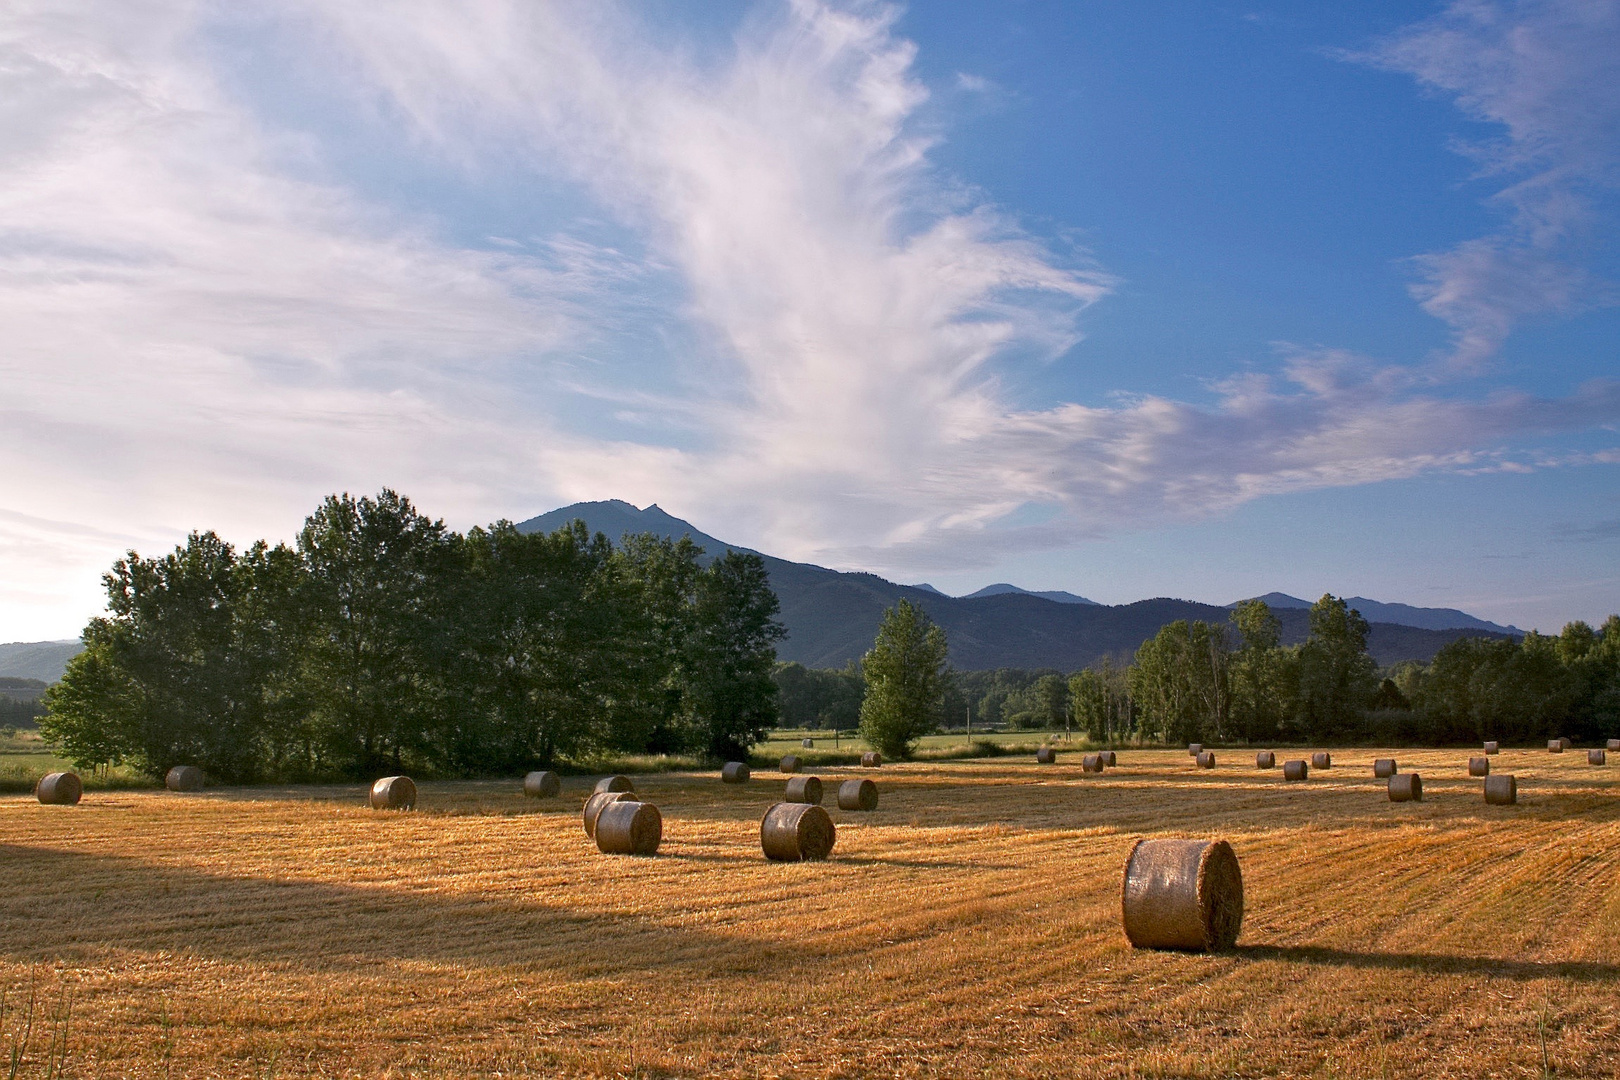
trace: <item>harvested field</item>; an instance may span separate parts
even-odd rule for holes
[[[26,796],[0,798],[0,983],[8,993],[0,1052],[21,1030],[14,1007],[34,979],[41,1005],[21,1076],[44,1076],[50,1004],[73,993],[67,1076],[438,1076],[1541,1076],[1608,1076],[1620,1073],[1620,772],[1540,750],[1503,749],[1492,768],[1519,777],[1518,806],[1486,807],[1464,751],[1399,751],[1402,768],[1423,773],[1424,802],[1391,804],[1370,763],[1390,751],[1334,750],[1336,768],[1291,785],[1276,772],[1188,769],[1186,751],[1129,751],[1105,775],[1085,774],[1074,757],[1044,767],[1027,758],[884,765],[878,812],[830,811],[840,834],[829,862],[771,864],[759,852],[759,822],[778,785],[719,785],[711,773],[636,776],[636,788],[663,811],[664,841],[657,858],[603,858],[579,828],[590,778],[567,778],[557,800],[525,800],[520,783],[421,783],[416,812],[377,815],[366,808],[366,787],[89,792],[77,807],[45,806]],[[1214,956],[1130,950],[1120,927],[1120,873],[1141,836],[1224,837],[1241,860],[1246,912],[1237,950]],[[863,773],[847,767],[817,769],[827,784]]]

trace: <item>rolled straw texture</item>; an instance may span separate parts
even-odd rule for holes
[[[1606,764],[1606,751],[1602,749],[1592,749],[1588,751],[1588,761],[1589,765],[1602,766]]]
[[[634,792],[634,785],[629,777],[622,775],[611,775],[600,779],[594,787],[593,791],[598,793],[607,792]]]
[[[1516,778],[1510,774],[1495,774],[1487,777],[1484,782],[1484,796],[1486,804],[1495,805],[1511,805],[1516,803]]]
[[[1188,755],[1196,758],[1198,754],[1202,753],[1204,749],[1203,744],[1199,743],[1190,743],[1188,746]]]
[[[1109,767],[1113,767],[1117,765],[1117,756],[1115,751],[1109,750],[1100,752],[1098,756],[1101,758],[1102,764]]]
[[[751,776],[751,770],[745,762],[725,762],[721,772],[721,778],[724,783],[731,784],[738,784],[748,782]]]
[[[373,785],[370,792],[370,804],[373,809],[397,810],[414,808],[417,797],[416,784],[407,776],[392,776],[379,779]]]
[[[1256,767],[1259,769],[1271,769],[1275,767],[1276,760],[1274,751],[1261,751],[1256,753]]]
[[[165,778],[165,785],[169,790],[179,792],[189,792],[201,789],[204,785],[205,777],[201,769],[194,766],[176,766],[167,771]]]
[[[810,738],[804,738],[801,742],[802,748],[809,749],[814,747],[814,740]]]
[[[1195,761],[1198,768],[1203,769],[1214,769],[1216,766],[1215,754],[1211,751],[1204,751],[1197,755]]]
[[[1102,754],[1087,754],[1082,757],[1082,767],[1084,772],[1099,773],[1103,772],[1105,763]]]
[[[1228,842],[1184,839],[1139,839],[1126,863],[1122,892],[1122,914],[1125,933],[1133,947],[1209,951],[1232,948],[1239,934],[1243,915],[1243,892],[1240,866]]]
[[[1488,755],[1493,755],[1499,753],[1499,743],[1496,741],[1486,741],[1483,745],[1484,752]]]
[[[594,838],[596,825],[601,811],[609,804],[620,801],[640,801],[635,792],[595,792],[586,801],[583,812],[583,827],[587,836]]]
[[[1620,751],[1620,739],[1608,739],[1606,742],[1606,750],[1613,752]]]
[[[561,778],[553,771],[532,771],[525,776],[523,786],[525,796],[533,798],[553,798],[561,793]]]
[[[1422,785],[1420,775],[1416,773],[1405,773],[1390,776],[1388,786],[1388,796],[1391,802],[1422,801]]]
[[[1564,749],[1562,740],[1556,739],[1548,741],[1547,748],[1549,753],[1562,753]]]
[[[606,805],[598,816],[595,827],[595,841],[599,851],[605,854],[639,855],[648,856],[656,853],[662,839],[662,820],[660,811],[652,804],[621,799]]]
[[[47,774],[38,781],[35,791],[38,801],[43,804],[54,805],[75,805],[80,801],[83,791],[82,781],[76,773],[69,771],[60,771]]]
[[[783,756],[779,764],[779,772],[786,774],[798,773],[802,764],[801,759],[797,756],[792,754]]]
[[[1283,774],[1286,781],[1306,781],[1308,777],[1308,767],[1306,761],[1299,759],[1285,761],[1283,768]]]
[[[820,805],[823,800],[823,785],[819,777],[798,775],[792,777],[787,781],[784,799],[786,803],[804,803]]]
[[[1331,754],[1327,752],[1315,752],[1311,755],[1310,762],[1311,767],[1315,769],[1326,769],[1332,766]]]
[[[773,805],[765,814],[761,827],[761,845],[766,858],[776,861],[826,860],[836,842],[836,830],[831,818],[821,806],[814,804],[785,802]]]
[[[873,812],[878,807],[878,789],[873,781],[862,779],[851,779],[843,782],[838,789],[837,802],[839,809],[843,810]]]
[[[1382,758],[1374,760],[1373,769],[1375,778],[1386,779],[1397,774],[1398,770],[1396,759],[1388,758]]]
[[[1471,777],[1481,777],[1488,776],[1490,772],[1490,764],[1488,756],[1472,756],[1469,760],[1468,772]]]
[[[861,755],[860,763],[862,767],[872,768],[881,766],[882,762],[881,756],[878,752],[872,751],[868,751]]]
[[[1037,762],[1041,764],[1054,764],[1057,759],[1055,747],[1043,746],[1037,749],[1036,758]]]

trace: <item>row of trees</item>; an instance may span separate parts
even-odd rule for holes
[[[644,535],[614,545],[579,522],[551,534],[524,534],[505,521],[460,535],[419,513],[406,498],[386,489],[375,499],[331,496],[308,518],[294,546],[257,543],[241,553],[212,533],[196,533],[167,556],[145,559],[132,552],[105,576],[109,612],[86,627],[83,650],[48,694],[44,733],[82,766],[123,760],[158,775],[175,763],[197,764],[226,781],[355,776],[402,768],[458,775],[517,771],[603,751],[688,752],[737,757],[778,722],[773,646],[783,635],[762,559],[734,552],[704,564],[695,545]]]

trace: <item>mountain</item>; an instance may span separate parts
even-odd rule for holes
[[[781,605],[780,618],[789,635],[778,647],[779,658],[813,667],[840,667],[869,649],[883,612],[903,597],[922,608],[947,632],[951,660],[958,668],[976,670],[1005,667],[1077,670],[1108,656],[1124,661],[1164,624],[1181,619],[1225,622],[1228,608],[1162,597],[1114,607],[1075,599],[1063,603],[1019,589],[961,598],[949,597],[928,586],[903,586],[869,573],[847,573],[761,554]],[[520,531],[550,531],[578,518],[617,541],[623,534],[649,531],[675,540],[686,534],[710,552],[747,549],[725,544],[652,505],[643,511],[615,499],[565,507],[518,524]],[[1502,636],[1485,630],[1419,628],[1376,622],[1369,633],[1369,650],[1381,665],[1408,659],[1428,661],[1444,645],[1463,636]],[[1301,606],[1277,610],[1284,643],[1298,643],[1308,636],[1308,602],[1298,601]]]
[[[0,644],[0,676],[7,676],[42,680],[51,684],[61,679],[67,661],[84,649],[82,642],[76,639],[60,641]]]
[[[1415,607],[1407,604],[1381,602],[1358,596],[1345,598],[1349,607],[1360,612],[1370,623],[1379,622],[1432,630],[1467,629],[1522,636],[1523,631],[1513,626],[1504,626],[1478,618],[1456,609]],[[1273,609],[1308,609],[1312,603],[1277,591],[1257,598],[1264,601]]]
[[[1098,606],[1096,602],[1084,597],[1063,590],[1040,591],[1027,590],[1007,583],[999,583],[986,586],[968,595],[963,599],[976,599],[989,596],[1011,594],[1030,595],[1060,603],[1079,604]]]

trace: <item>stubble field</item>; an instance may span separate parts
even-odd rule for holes
[[[0,1069],[10,1068],[31,997],[35,1017],[18,1076],[42,1076],[65,1057],[66,1076],[1265,1076],[1610,1076],[1620,1073],[1620,767],[1588,767],[1584,754],[1504,750],[1491,767],[1520,777],[1519,806],[1485,807],[1463,751],[1354,751],[1302,786],[1254,769],[1252,754],[1223,751],[1216,771],[1198,772],[1183,752],[1129,750],[1106,776],[1082,775],[1077,753],[1050,767],[1015,758],[817,771],[827,782],[859,773],[878,780],[883,798],[876,814],[837,812],[838,846],[827,864],[769,864],[758,851],[758,819],[782,789],[774,772],[730,788],[711,773],[638,776],[637,787],[664,812],[665,844],[656,859],[603,857],[583,835],[578,814],[591,779],[570,779],[558,800],[524,801],[515,783],[424,784],[416,813],[372,813],[358,788],[239,789],[200,793],[92,792],[74,809],[0,798]],[[1118,909],[1122,865],[1134,840],[1149,835],[1226,837],[1242,860],[1248,911],[1237,951],[1216,956],[1131,951],[1122,937]],[[1392,805],[1370,771],[1376,755],[1423,774],[1425,802]]]

